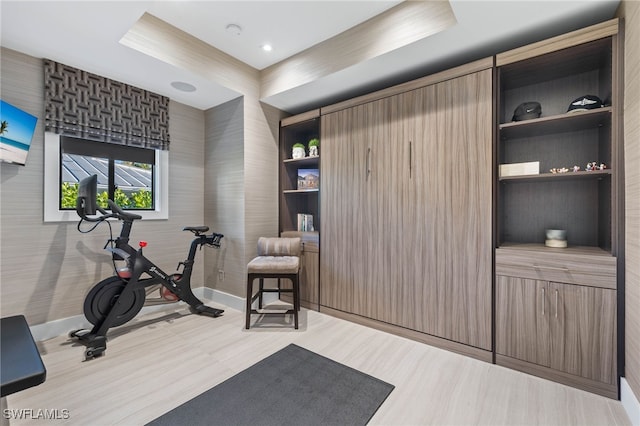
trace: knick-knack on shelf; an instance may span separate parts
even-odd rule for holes
[[[308,142],[309,156],[311,157],[315,157],[319,155],[318,151],[319,147],[319,141],[317,138],[313,138]]]
[[[292,158],[295,159],[303,158],[306,156],[305,149],[304,145],[300,143],[297,143],[293,145],[292,150]]]

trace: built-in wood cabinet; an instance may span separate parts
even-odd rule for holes
[[[485,69],[342,109],[322,115],[323,158],[321,175],[323,231],[321,235],[321,305],[490,351],[491,347],[491,237],[492,209],[491,203],[492,173],[490,168],[492,147],[492,71]]]
[[[497,363],[615,398],[617,394],[617,307],[619,302],[617,265],[620,246],[620,216],[621,154],[618,141],[620,114],[618,20],[612,20],[589,28],[496,55],[497,91],[496,195],[497,199],[495,269],[495,350]],[[520,103],[538,101],[542,107],[542,116],[521,121],[511,121],[516,108]],[[571,102],[592,94],[604,102],[600,108],[569,112]],[[566,248],[556,248],[545,242],[547,229],[566,230]],[[539,166],[524,173],[500,173],[503,164],[538,162]],[[588,163],[596,163],[595,171]]]
[[[282,119],[280,127],[280,191],[279,218],[280,236],[285,237],[300,237],[302,241],[301,269],[299,279],[301,304],[307,308],[318,309],[319,297],[319,234],[321,227],[319,204],[320,188],[318,184],[319,178],[321,145],[318,149],[317,155],[311,155],[309,148],[309,141],[313,139],[320,139],[320,123],[319,110],[313,110],[302,114]],[[304,156],[300,158],[293,158],[293,146],[298,143],[304,145]],[[303,229],[299,220],[301,214],[312,217],[312,222]],[[300,183],[304,178],[308,182]]]
[[[615,398],[620,365],[618,307],[624,301],[618,285],[622,237],[621,201],[622,171],[620,135],[621,111],[618,21],[613,20],[319,109],[281,122],[281,231],[294,231],[296,214],[305,209],[318,217],[319,252],[304,261],[308,272],[319,268],[319,286],[302,291],[325,312],[468,355]],[[293,189],[297,166],[317,166],[320,170],[320,190],[311,194]],[[290,160],[288,156],[293,142],[321,135],[321,159]],[[518,104],[533,101],[542,104],[542,115],[522,121],[511,121]],[[596,95],[605,102],[601,108],[568,113],[571,102],[584,95]],[[545,246],[546,229],[566,229],[567,248]],[[538,162],[537,168],[526,173],[501,172],[501,165]],[[606,167],[586,171],[588,162]],[[316,276],[303,278],[312,283]]]
[[[300,298],[302,307],[310,309],[319,310],[319,242],[318,233],[312,232],[284,231],[280,236],[286,238],[297,237],[301,238],[302,245],[301,264],[299,274]],[[290,293],[280,295],[285,300],[291,302]]]
[[[496,352],[499,364],[502,360],[509,366],[510,361],[501,357],[507,357],[548,368],[543,370],[523,364],[515,365],[521,369],[555,380],[567,382],[573,385],[611,397],[617,397],[616,350],[616,291],[609,289],[498,275],[496,279]]]

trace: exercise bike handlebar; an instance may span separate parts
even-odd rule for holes
[[[110,218],[116,218],[120,220],[131,222],[134,220],[142,219],[142,216],[134,213],[129,213],[122,210],[116,203],[109,199],[108,198],[107,202],[111,210],[111,214],[107,211],[100,207],[97,207],[97,211],[101,212],[101,216],[95,217],[90,217],[86,215],[81,207],[80,202],[78,201],[76,209],[77,214],[79,215],[81,219],[90,222],[100,222]]]
[[[130,221],[142,219],[142,216],[134,213],[129,213],[124,211],[112,200],[108,199],[107,202],[112,212],[109,216],[118,218],[119,219],[127,221]]]

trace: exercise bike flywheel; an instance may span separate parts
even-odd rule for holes
[[[121,295],[127,283],[118,277],[114,276],[100,282],[93,287],[87,296],[84,303],[84,314],[88,321],[94,325],[101,323],[114,305],[119,304],[118,314],[110,326],[115,327],[124,324],[132,319],[136,316],[143,306],[145,301],[145,293],[144,288],[138,289],[124,296]]]

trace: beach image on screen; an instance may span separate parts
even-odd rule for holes
[[[37,120],[37,117],[25,112],[6,102],[0,100],[0,160],[13,163],[24,165],[26,161],[27,156],[31,143]]]

